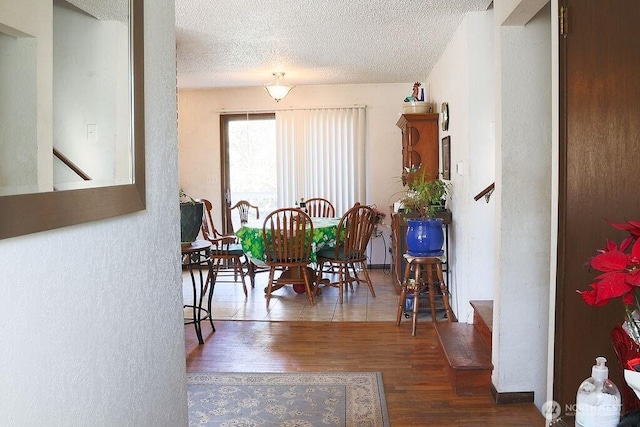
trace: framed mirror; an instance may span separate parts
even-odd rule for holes
[[[143,0],[115,0],[108,2],[93,0],[47,0],[35,2],[8,0],[0,2],[0,86],[0,239],[112,217],[145,209]]]

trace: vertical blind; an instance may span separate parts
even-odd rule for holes
[[[335,206],[337,215],[341,215],[356,202],[366,203],[365,184],[365,107],[347,107],[300,110],[284,110],[276,112],[276,139],[278,190],[278,203],[281,207],[292,206],[302,198],[323,197],[329,199]]]

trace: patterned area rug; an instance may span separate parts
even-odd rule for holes
[[[270,426],[289,427],[346,426],[389,427],[389,422],[381,374],[377,372],[357,373],[197,373],[187,374],[189,426],[252,427]]]

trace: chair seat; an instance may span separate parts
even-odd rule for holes
[[[244,253],[240,244],[239,243],[235,243],[227,246],[222,249],[217,248],[213,247],[211,252],[215,255],[234,255],[240,256],[244,255]]]
[[[339,246],[337,256],[336,258],[336,252],[335,247],[330,247],[324,248],[317,253],[317,258],[322,258],[328,260],[332,260],[348,262],[349,261],[356,261],[364,257],[357,257],[349,256],[345,251],[345,247]]]
[[[335,247],[326,247],[317,252],[317,257],[320,258],[333,259],[335,255]]]

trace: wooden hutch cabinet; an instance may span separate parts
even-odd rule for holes
[[[438,178],[439,162],[439,113],[426,113],[424,114],[402,114],[396,124],[402,130],[402,179],[403,185],[407,184],[409,174],[408,170],[419,168],[420,174],[423,170],[429,178],[434,179]],[[403,280],[405,263],[403,255],[406,251],[406,244],[405,240],[407,215],[401,212],[392,212],[392,224],[391,229],[392,235],[391,244],[392,264],[391,269],[397,288]],[[444,211],[437,215],[442,218],[445,231],[445,254],[448,255],[449,244],[448,239],[448,229],[451,222],[451,211]],[[448,268],[445,262],[445,269],[448,277]]]
[[[408,171],[418,167],[433,178],[437,177],[439,166],[439,114],[429,113],[423,114],[402,114],[396,124],[402,130],[402,178],[403,184],[406,184]]]

